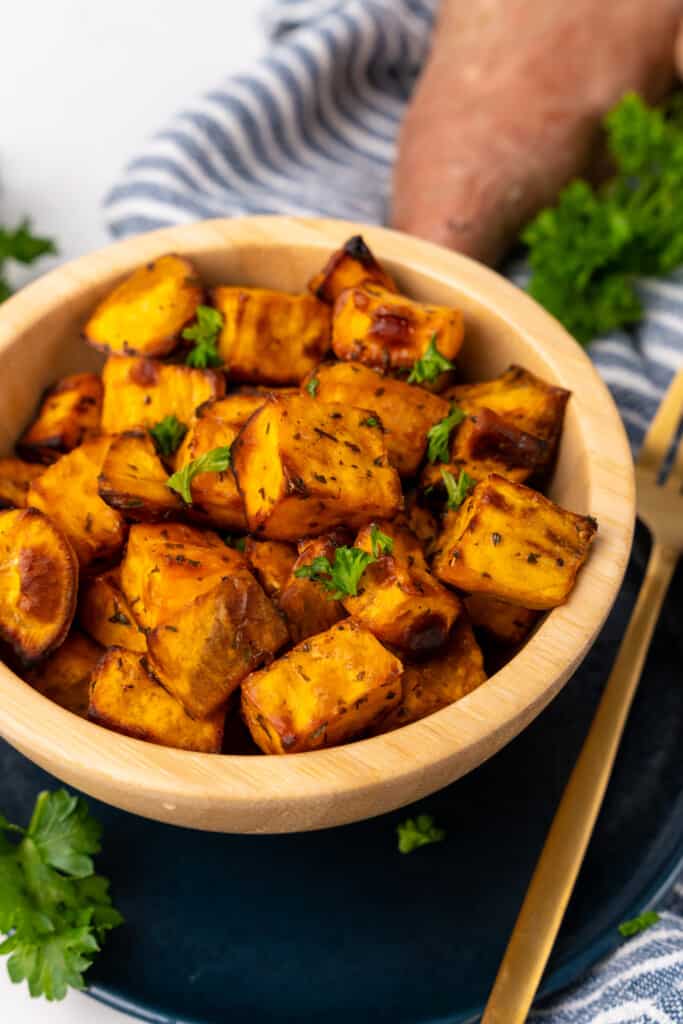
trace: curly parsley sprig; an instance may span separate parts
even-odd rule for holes
[[[450,455],[450,437],[454,428],[462,423],[466,416],[465,412],[456,405],[452,404],[448,415],[429,429],[427,434],[428,444],[428,460],[431,464],[437,461],[448,462]]]
[[[373,523],[370,531],[372,552],[368,552],[356,547],[340,546],[335,549],[334,557],[331,562],[326,556],[318,556],[309,563],[299,567],[293,572],[296,577],[309,579],[317,583],[327,592],[330,599],[339,600],[349,596],[354,597],[358,595],[358,587],[362,576],[368,566],[376,562],[380,558],[393,552],[393,539],[384,533]]]
[[[407,383],[422,383],[435,381],[443,372],[455,369],[455,364],[442,355],[436,344],[437,336],[435,332],[431,338],[428,346],[422,357],[414,362]]]
[[[183,330],[182,337],[195,343],[193,348],[186,357],[186,362],[189,366],[202,369],[221,366],[223,361],[218,351],[216,344],[224,323],[222,314],[217,310],[209,306],[199,305],[196,312],[196,323]]]
[[[26,829],[10,823],[0,814],[0,933],[7,937],[0,945],[0,954],[8,955],[7,968],[12,982],[27,982],[31,996],[44,996],[49,1000],[63,1000],[69,987],[85,989],[84,973],[89,968],[107,932],[124,922],[122,916],[111,904],[108,879],[94,873],[93,857],[100,849],[101,826],[90,814],[85,801],[62,790],[39,793],[29,825]]]

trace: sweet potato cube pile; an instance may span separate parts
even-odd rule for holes
[[[242,753],[247,739],[267,754],[301,753],[391,732],[466,698],[527,639],[543,613],[568,600],[595,533],[595,520],[559,506],[540,493],[554,470],[569,392],[517,366],[481,383],[462,380],[456,363],[466,328],[460,310],[407,297],[359,235],[335,252],[298,295],[229,281],[209,281],[182,255],[166,254],[139,268],[103,296],[83,327],[83,338],[106,355],[101,374],[79,372],[52,384],[16,444],[16,452],[0,458],[0,638],[7,658],[36,691],[68,712],[138,740],[204,753]]]

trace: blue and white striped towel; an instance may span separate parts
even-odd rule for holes
[[[371,222],[385,221],[398,126],[428,49],[436,0],[272,0],[265,17],[271,44],[268,55],[191,103],[145,146],[107,197],[106,214],[111,232],[118,237],[195,219],[254,213],[287,213],[319,215]],[[595,967],[576,988],[531,1015],[533,1020],[550,1024],[683,1024],[683,879],[664,903],[661,922]],[[683,363],[683,269],[666,280],[644,280],[640,288],[647,315],[638,327],[594,340],[589,351],[619,405],[633,445],[637,446],[674,371]]]

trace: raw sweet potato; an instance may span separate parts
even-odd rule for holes
[[[375,734],[389,732],[399,727],[419,720],[455,702],[474,690],[486,680],[482,654],[466,616],[460,616],[443,648],[429,659],[413,663],[405,663],[401,683],[401,700],[378,725],[373,731]]]
[[[416,472],[424,455],[427,444],[427,433],[432,426],[448,415],[450,406],[448,402],[424,389],[387,376],[359,362],[341,362],[321,365],[311,372],[302,384],[317,400],[328,403],[337,403],[372,411],[365,421],[367,428],[382,430],[390,462],[401,475],[411,475]]]
[[[27,499],[28,503],[49,515],[62,530],[74,548],[81,567],[91,569],[112,562],[122,549],[125,537],[125,523],[120,513],[106,504],[98,494],[98,478],[112,438],[103,436],[86,442],[46,469],[40,477],[32,482]]]
[[[99,663],[93,677],[88,716],[94,722],[124,734],[166,746],[205,753],[220,753],[222,743],[224,712],[220,711],[203,720],[196,720],[190,717],[180,703],[168,693],[151,672],[144,656],[123,648],[111,647]]]
[[[127,519],[137,521],[157,521],[182,516],[183,505],[178,495],[167,486],[168,475],[148,433],[139,430],[126,432],[115,437],[107,450],[98,479],[98,492],[103,501],[109,506],[117,510]]]
[[[0,458],[0,509],[26,507],[28,490],[32,480],[40,476],[44,470],[43,466],[23,461],[13,457]]]
[[[139,627],[120,586],[120,569],[116,568],[86,581],[81,588],[78,610],[78,619],[80,627],[104,647],[120,646],[143,654],[147,649],[145,635]]]
[[[167,416],[174,415],[183,424],[188,425],[196,408],[209,399],[222,397],[225,392],[225,379],[223,374],[213,370],[196,369],[180,364],[166,364],[154,359],[135,357],[111,356],[105,364],[102,376],[104,387],[102,431],[113,434],[141,427],[152,427]]]
[[[24,678],[39,692],[65,709],[81,717],[87,717],[90,686],[92,674],[100,658],[104,652],[102,647],[74,628],[57,650],[25,673]]]
[[[332,346],[338,359],[356,361],[379,368],[408,369],[425,354],[432,341],[443,357],[453,361],[461,346],[464,334],[462,313],[456,309],[419,303],[368,283],[349,289],[340,295],[334,306]]]
[[[52,520],[34,507],[0,512],[0,637],[10,644],[18,656],[26,662],[35,661],[57,647],[68,633],[75,611],[78,586],[78,563],[70,543]]]
[[[363,425],[369,413],[338,404],[323,404],[303,394],[284,398],[269,397],[264,405],[249,421],[233,444],[233,466],[244,501],[249,529],[258,535],[281,540],[293,540],[320,533],[339,525],[358,527],[374,517],[392,517],[402,506],[400,480],[394,468],[389,465],[382,433]]]
[[[198,305],[202,302],[203,290],[195,269],[189,260],[171,253],[141,267],[115,287],[96,308],[84,328],[84,336],[94,346],[107,352],[128,355],[157,356],[166,355],[176,347],[183,329],[195,316]]]
[[[589,547],[597,528],[595,520],[565,510],[534,490],[492,474],[477,485],[459,509],[447,515],[432,570],[443,581],[470,592],[484,593],[530,609],[542,610],[555,607],[567,600],[581,566],[587,558]]]
[[[28,459],[48,464],[54,462],[59,456],[76,448],[84,441],[97,435],[100,427],[103,388],[101,378],[92,372],[64,377],[45,393],[36,418],[18,441],[16,446],[18,454]]]
[[[253,738],[265,754],[282,754],[311,750],[346,742],[367,729],[389,712],[400,698],[401,662],[381,645],[372,634],[351,620],[344,620],[325,632],[303,642],[268,667],[250,675],[242,685],[242,711]]]
[[[279,385],[296,384],[322,359],[331,346],[331,319],[329,307],[309,294],[296,295],[259,288],[219,287],[213,290],[213,302],[225,319],[218,341],[218,349],[231,380]]]
[[[308,286],[310,291],[320,300],[332,305],[343,291],[370,281],[389,291],[397,291],[394,281],[378,262],[360,235],[355,235],[347,240],[345,244],[331,255],[323,269],[312,277]]]

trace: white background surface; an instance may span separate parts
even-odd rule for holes
[[[23,215],[31,215],[36,230],[58,240],[60,260],[69,259],[107,243],[99,203],[134,149],[194,94],[214,85],[222,76],[246,66],[262,49],[258,0],[116,0],[111,4],[82,0],[15,0],[3,11],[0,71],[0,223],[13,227]],[[0,1021],[11,1024],[111,1024],[134,1020],[75,992],[59,1005],[30,1000],[23,986],[11,986],[0,958]],[[49,267],[50,260],[41,262],[41,272]]]

